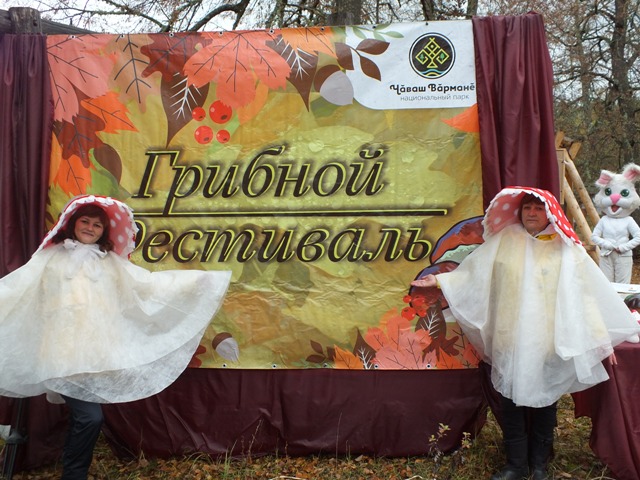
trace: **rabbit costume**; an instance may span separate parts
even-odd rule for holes
[[[594,196],[594,203],[598,211],[604,214],[599,221],[593,231],[592,240],[600,249],[600,268],[608,279],[613,282],[625,284],[631,283],[633,258],[632,250],[640,244],[640,228],[634,219],[629,215],[640,206],[640,197],[637,192],[634,185],[640,178],[640,167],[634,164],[629,164],[624,167],[622,174],[615,174],[603,169],[596,183],[600,191]]]

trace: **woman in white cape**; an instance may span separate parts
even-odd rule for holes
[[[503,436],[508,465],[491,480],[521,480],[531,475],[534,480],[547,480],[547,463],[552,450],[557,400],[564,394],[583,390],[609,378],[601,362],[612,354],[614,346],[626,340],[638,341],[639,326],[622,300],[584,249],[554,196],[547,191],[526,187],[508,187],[499,192],[489,205],[483,221],[485,242],[460,263],[455,271],[436,275],[428,275],[413,282],[414,286],[441,288],[454,316],[471,342],[491,368],[492,384],[502,397]]]
[[[109,197],[83,195],[69,201],[57,222],[27,264],[0,279],[0,396],[26,397],[44,394],[53,402],[66,402],[70,409],[70,426],[63,454],[63,480],[85,480],[102,422],[101,403],[129,402],[156,394],[171,384],[188,365],[206,329],[222,302],[230,281],[231,271],[177,270],[150,272],[129,262],[137,230],[131,209],[124,203]]]

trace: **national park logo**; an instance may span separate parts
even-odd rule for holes
[[[410,60],[412,67],[416,73],[424,78],[431,79],[441,78],[449,72],[455,63],[455,50],[451,41],[446,37],[440,34],[434,33],[429,33],[418,38],[413,44],[410,51]]]

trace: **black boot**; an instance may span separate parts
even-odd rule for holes
[[[529,478],[526,469],[523,471],[519,469],[517,470],[509,466],[505,466],[501,471],[495,474],[491,478],[491,480],[525,480]]]
[[[532,474],[532,480],[550,480],[551,478],[548,474],[547,467],[553,448],[553,437],[542,438],[535,435],[531,436],[529,458]]]
[[[528,477],[528,445],[527,438],[525,437],[518,440],[504,441],[507,464],[502,470],[491,477],[491,480],[526,480]]]
[[[542,467],[535,467],[532,471],[532,475],[531,479],[534,480],[551,480],[551,477],[549,477],[548,473],[546,468]]]
[[[550,480],[547,470],[547,466],[553,454],[553,450],[554,430],[557,423],[556,405],[555,403],[550,406],[534,409],[534,416],[532,424],[532,430],[529,436],[529,463],[532,475],[532,480]]]

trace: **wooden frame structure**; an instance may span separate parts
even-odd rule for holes
[[[569,220],[573,222],[576,232],[588,253],[598,264],[599,261],[599,250],[591,239],[592,232],[600,217],[574,163],[576,157],[582,144],[565,137],[564,132],[557,132],[555,141],[561,181],[561,197],[560,201],[565,207],[565,212]]]
[[[37,33],[50,35],[51,34],[75,34],[92,33],[91,31],[71,25],[66,25],[41,18],[39,10],[27,7],[13,7],[6,10],[0,10],[0,33],[25,34]]]

